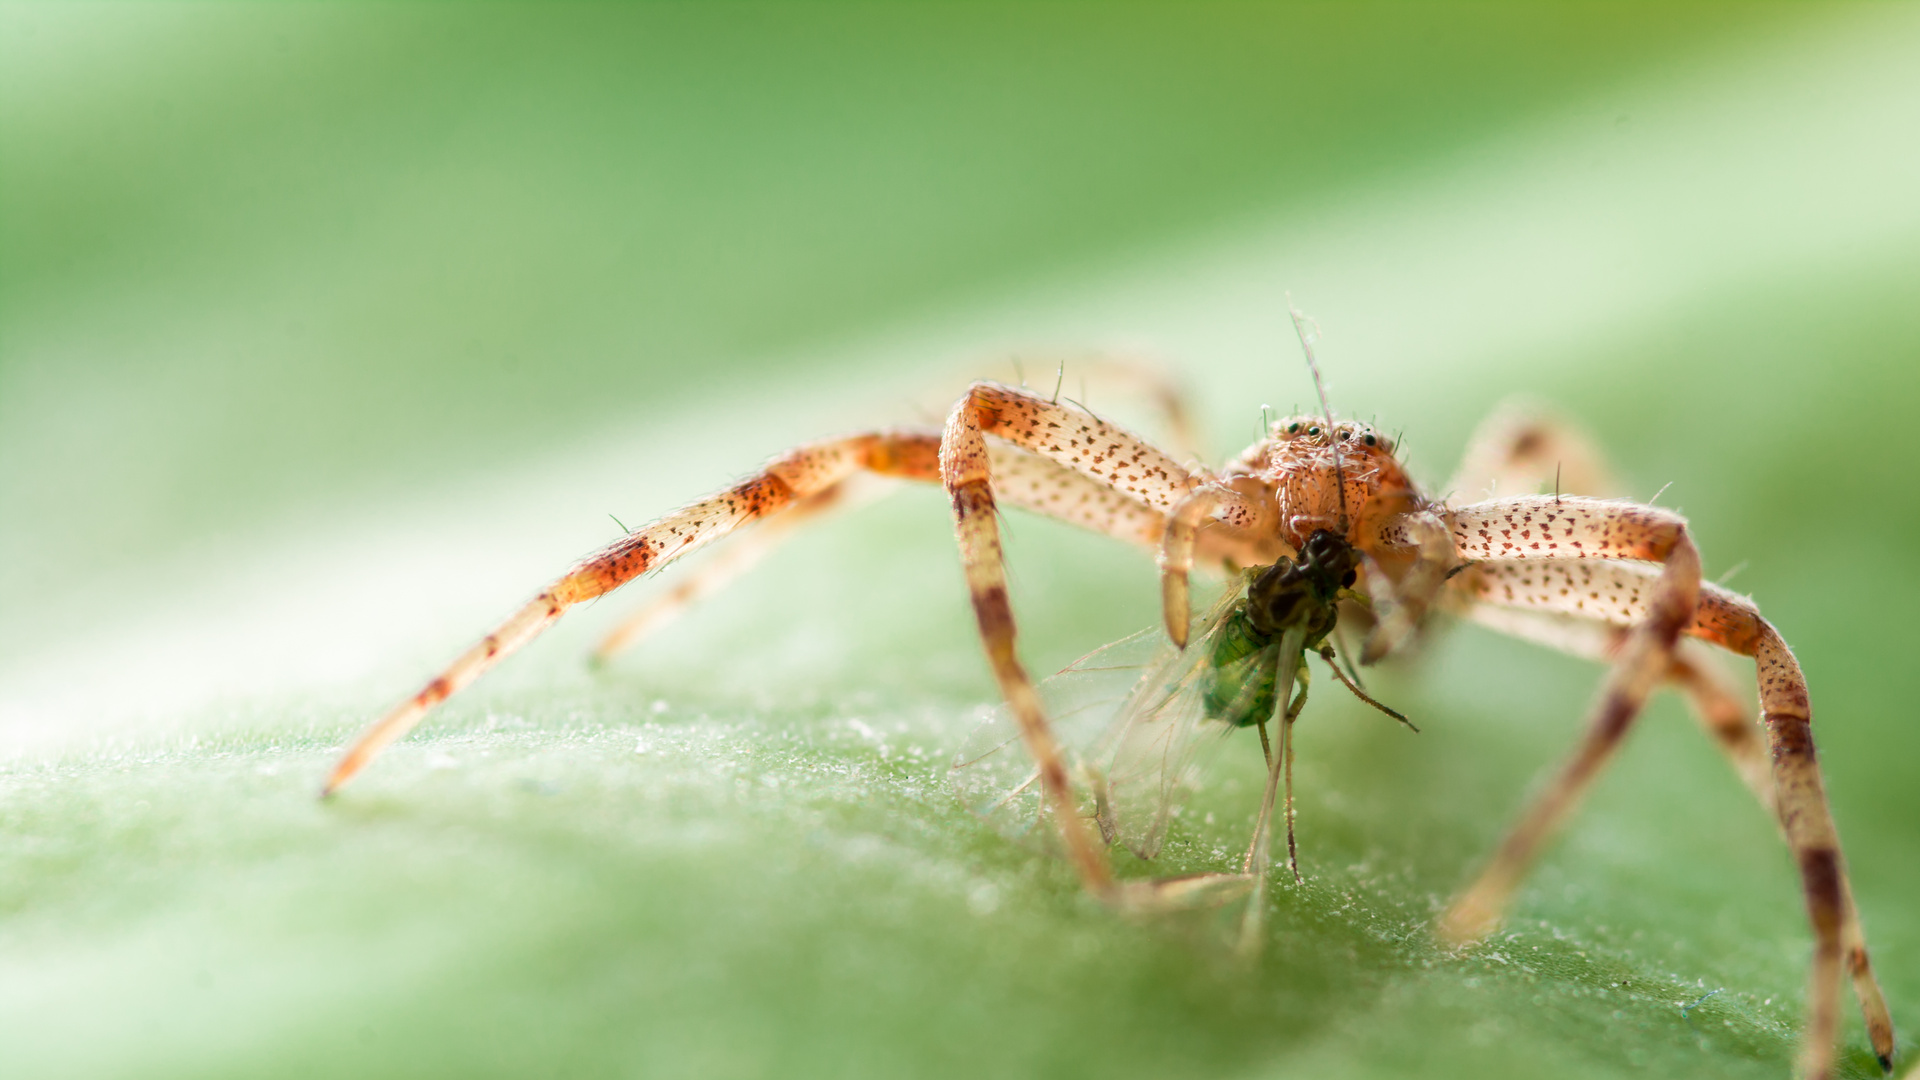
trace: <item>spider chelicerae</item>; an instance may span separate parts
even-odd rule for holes
[[[600,650],[606,655],[738,572],[795,526],[842,504],[866,474],[944,485],[982,643],[1006,703],[997,736],[989,724],[956,761],[956,788],[977,810],[1024,797],[1058,839],[1086,891],[1120,909],[1166,909],[1252,892],[1242,942],[1257,941],[1276,789],[1292,758],[1288,733],[1306,697],[1305,652],[1319,652],[1347,686],[1328,638],[1346,611],[1369,623],[1360,662],[1372,662],[1407,641],[1437,607],[1510,634],[1610,665],[1578,746],[1526,808],[1477,878],[1455,898],[1434,927],[1441,941],[1465,945],[1491,934],[1529,867],[1611,757],[1656,687],[1673,684],[1784,835],[1798,866],[1814,942],[1800,1075],[1823,1079],[1832,1073],[1843,973],[1850,974],[1876,1057],[1890,1072],[1894,1045],[1892,1022],[1872,971],[1814,752],[1808,686],[1790,649],[1750,600],[1701,580],[1701,560],[1682,517],[1658,506],[1561,492],[1605,483],[1605,468],[1586,439],[1540,412],[1510,407],[1497,413],[1476,432],[1449,492],[1534,492],[1462,501],[1427,498],[1396,459],[1394,442],[1369,425],[1321,414],[1282,418],[1222,469],[1187,463],[1069,400],[984,380],[969,387],[939,430],[881,429],[808,444],[779,456],[739,484],[662,516],[581,560],[366,731],[339,761],[323,788],[329,796],[432,709],[544,631],[567,611],[748,525],[762,524],[612,634]],[[1127,672],[1114,723],[1096,748],[1063,748],[1016,646],[997,512],[1012,504],[1137,545],[1158,558],[1165,623],[1133,663],[1075,665]],[[1148,856],[1156,849],[1185,739],[1205,726],[1258,726],[1270,768],[1265,798],[1242,872],[1146,881],[1116,879],[1104,848],[1119,839]],[[1755,661],[1760,723],[1704,654],[1713,645]],[[1187,579],[1195,567],[1224,569],[1240,583],[1211,614],[1192,620]],[[1278,720],[1278,747],[1267,742],[1268,721]]]

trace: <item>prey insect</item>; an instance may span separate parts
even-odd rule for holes
[[[1327,411],[1272,421],[1253,445],[1220,469],[1187,463],[1071,402],[999,383],[977,382],[957,401],[942,430],[886,429],[833,438],[786,452],[740,483],[633,530],[574,565],[361,735],[339,761],[323,788],[330,796],[436,706],[539,635],[567,611],[748,525],[761,524],[633,622],[644,627],[720,584],[797,525],[848,502],[863,475],[940,484],[946,492],[980,638],[1005,702],[1007,737],[968,745],[975,758],[1016,762],[1011,780],[987,767],[966,797],[987,808],[1030,800],[1087,891],[1116,908],[1155,909],[1266,888],[1272,812],[1290,760],[1290,729],[1304,703],[1306,652],[1322,650],[1345,605],[1366,601],[1372,622],[1359,659],[1370,663],[1407,643],[1440,607],[1493,628],[1609,665],[1580,743],[1531,802],[1481,872],[1437,921],[1438,938],[1460,946],[1496,929],[1525,873],[1613,754],[1656,687],[1675,685],[1780,829],[1796,860],[1814,943],[1799,1075],[1817,1080],[1831,1076],[1843,978],[1850,976],[1874,1054],[1890,1070],[1894,1032],[1870,963],[1814,752],[1809,688],[1789,648],[1750,600],[1701,581],[1700,558],[1683,517],[1654,506],[1563,492],[1605,485],[1605,470],[1582,439],[1534,414],[1506,412],[1481,429],[1449,491],[1534,492],[1558,476],[1553,495],[1507,494],[1460,502],[1427,498],[1396,459],[1393,439]],[[1139,636],[1088,658],[1077,675],[1120,682],[1119,722],[1090,755],[1065,753],[1047,704],[1066,714],[1058,683],[1043,694],[1019,659],[997,516],[1009,504],[1075,524],[1154,553],[1160,569],[1165,641]],[[1158,881],[1117,878],[1105,852],[1116,841],[1151,854],[1164,831],[1168,786],[1182,782],[1195,727],[1220,730],[1278,720],[1255,837],[1240,873]],[[1709,644],[1755,661],[1760,703],[1759,725],[1700,653]],[[1194,625],[1187,579],[1195,567],[1241,576],[1222,608]],[[1243,937],[1258,940],[1260,904],[1251,903]],[[1100,723],[1113,713],[1088,707],[1067,723]]]
[[[1411,728],[1408,718],[1376,701],[1340,671],[1328,637],[1337,624],[1341,600],[1354,600],[1359,556],[1338,532],[1322,529],[1309,536],[1297,561],[1284,555],[1272,566],[1247,570],[1209,613],[1197,620],[1184,650],[1151,629],[1096,651],[1040,685],[1039,692],[1084,799],[1082,815],[1095,821],[1105,844],[1123,843],[1144,859],[1157,856],[1179,798],[1187,787],[1200,751],[1238,728],[1257,728],[1268,768],[1264,795],[1240,873],[1157,880],[1135,903],[1166,906],[1223,899],[1237,892],[1251,891],[1240,942],[1245,951],[1259,948],[1276,797],[1283,789],[1289,871],[1299,880],[1292,797],[1293,728],[1308,699],[1307,653],[1321,655],[1337,679],[1360,699]],[[950,769],[956,793],[969,808],[1017,835],[1045,822],[1052,809],[1035,791],[1039,778],[1009,713],[1004,709],[974,732]],[[1270,721],[1278,728],[1277,747],[1267,734]]]

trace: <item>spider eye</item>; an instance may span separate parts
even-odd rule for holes
[[[1296,422],[1289,425],[1286,430],[1288,434],[1296,434],[1300,431],[1301,425],[1297,422]]]
[[[1372,434],[1369,434],[1364,437],[1363,442],[1370,447],[1377,445],[1378,441],[1376,437]]]
[[[1320,433],[1320,429],[1316,426],[1309,428],[1307,432],[1308,436],[1318,436]]]
[[[1338,438],[1340,441],[1344,441],[1348,440],[1350,436],[1349,432],[1342,431],[1338,433]]]

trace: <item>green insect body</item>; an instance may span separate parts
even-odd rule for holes
[[[1280,658],[1278,637],[1260,632],[1252,623],[1242,598],[1225,616],[1215,635],[1210,658],[1210,678],[1205,697],[1207,718],[1242,727],[1252,726],[1270,718],[1275,711]]]

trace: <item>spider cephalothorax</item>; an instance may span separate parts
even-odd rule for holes
[[[1273,422],[1264,438],[1250,447],[1221,474],[1235,490],[1247,491],[1249,479],[1264,489],[1272,501],[1278,537],[1296,552],[1317,529],[1342,528],[1349,540],[1360,542],[1359,529],[1372,527],[1385,514],[1402,512],[1421,502],[1415,485],[1394,455],[1394,443],[1368,424],[1300,415]]]

